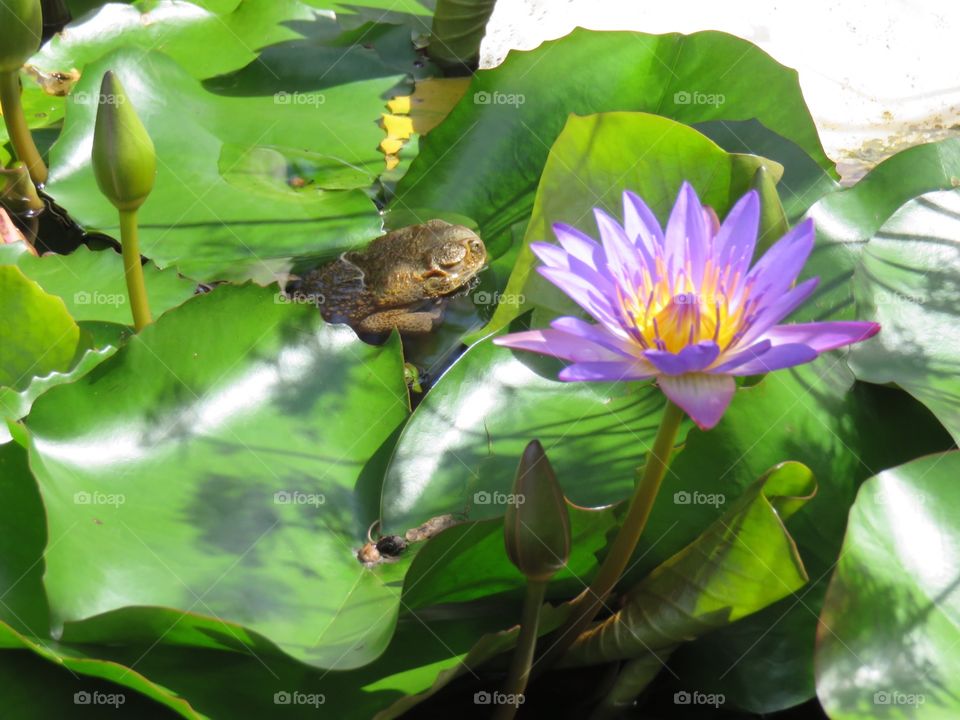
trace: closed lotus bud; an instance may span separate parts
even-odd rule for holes
[[[156,155],[153,143],[114,73],[109,71],[104,75],[101,87],[93,143],[92,158],[95,175],[101,192],[120,210],[136,210],[142,205],[153,188],[156,174]]]
[[[569,517],[566,502],[553,470],[541,444],[534,439],[525,449],[518,467],[513,489],[513,496],[506,512],[504,522],[505,547],[510,560],[530,581],[548,581],[567,561],[570,550],[571,538]]]
[[[41,0],[0,0],[0,72],[9,72],[19,70],[40,47],[42,35],[42,23]]]

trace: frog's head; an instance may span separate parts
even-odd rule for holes
[[[422,237],[423,254],[422,259],[422,284],[429,297],[437,297],[452,293],[469,283],[486,264],[486,250],[483,242],[477,234],[465,227],[435,220],[424,225],[425,231]]]

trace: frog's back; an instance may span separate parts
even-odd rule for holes
[[[302,290],[315,299],[323,317],[328,322],[343,322],[351,324],[361,319],[373,309],[374,302],[371,293],[367,290],[364,270],[349,259],[355,253],[345,253],[341,257],[309,273],[304,279]]]

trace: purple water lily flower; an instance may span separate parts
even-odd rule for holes
[[[548,328],[510,334],[493,340],[499,345],[546,354],[572,362],[558,376],[564,381],[610,381],[656,379],[663,392],[705,430],[718,423],[735,392],[734,376],[754,375],[810,362],[821,353],[867,339],[881,329],[873,322],[819,322],[777,325],[813,293],[817,277],[794,284],[814,245],[813,221],[805,220],[779,240],[751,267],[758,232],[760,208],[758,193],[750,191],[738,201],[720,226],[713,211],[703,206],[691,185],[683,183],[664,232],[646,204],[632,192],[623,193],[624,219],[623,227],[600,209],[594,210],[602,244],[566,224],[553,225],[560,244],[532,243],[531,249],[544,264],[537,270],[581,306],[597,324],[574,317],[558,317]]]

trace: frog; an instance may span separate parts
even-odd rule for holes
[[[314,299],[327,322],[346,323],[361,333],[384,334],[395,328],[402,333],[418,335],[432,332],[442,320],[446,303],[451,296],[466,289],[486,264],[486,248],[479,236],[469,228],[436,219],[389,232],[373,240],[365,249],[347,251],[335,260],[307,273],[298,284],[297,293]]]

